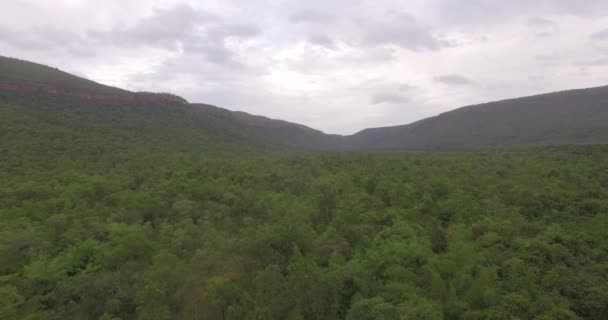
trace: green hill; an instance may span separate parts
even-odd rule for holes
[[[106,137],[143,144],[155,141],[154,145],[181,148],[235,147],[256,148],[262,146],[331,150],[360,149],[465,149],[491,147],[547,145],[552,144],[608,144],[608,87],[566,91],[489,103],[461,108],[410,124],[401,126],[367,129],[350,136],[327,135],[320,131],[297,124],[224,109],[204,104],[190,104],[183,98],[168,94],[138,93],[106,86],[42,65],[15,59],[0,57],[0,101],[3,105],[4,121],[11,122],[11,117],[24,117],[28,114],[45,123],[62,126],[62,130],[94,128],[92,132],[103,132]]]
[[[0,83],[27,83],[51,85],[61,87],[88,90],[92,90],[103,93],[108,93],[123,94],[128,91],[117,88],[104,85],[82,78],[73,75],[51,67],[35,63],[17,59],[0,56]]]
[[[298,147],[309,148],[329,147],[332,138],[319,131],[301,125],[228,110],[205,104],[189,104],[185,99],[168,94],[138,93],[106,86],[38,64],[15,59],[0,57],[0,114],[4,137],[18,146],[37,138],[42,146],[48,137],[55,137],[58,142],[68,135],[83,145],[70,145],[76,150],[88,149],[91,139],[101,139],[105,143],[125,147],[164,148],[168,151],[223,149],[245,149]],[[48,150],[56,150],[54,146],[48,145]]]
[[[367,129],[347,138],[348,144],[353,147],[362,148],[425,149],[440,149],[477,148],[500,146],[522,146],[556,144],[601,144],[608,143],[608,86],[588,89],[573,90],[494,102],[461,108],[407,125],[381,128]]]

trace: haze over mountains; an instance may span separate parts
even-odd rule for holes
[[[170,94],[138,93],[103,85],[42,65],[0,56],[0,105],[3,110],[3,125],[9,126],[11,122],[21,120],[25,124],[33,126],[37,124],[52,125],[59,131],[72,130],[81,134],[97,130],[102,134],[114,136],[118,141],[125,139],[158,146],[154,141],[162,141],[174,148],[204,147],[210,145],[229,145],[249,148],[277,146],[312,149],[450,149],[559,144],[602,144],[608,142],[608,87],[565,91],[464,107],[413,123],[401,126],[365,129],[351,136],[330,135],[302,125],[228,110],[205,104],[188,103],[185,99]],[[4,134],[8,138],[15,138],[18,133],[7,129]]]

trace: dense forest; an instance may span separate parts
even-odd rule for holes
[[[61,150],[38,148],[35,138],[29,146],[16,146],[2,139],[0,171],[0,319],[468,319],[605,319],[608,305],[608,147],[558,147],[518,151],[439,153],[396,153],[212,152],[145,152],[135,149],[100,153],[85,149]],[[99,135],[99,147],[109,147],[112,142]],[[51,134],[39,127],[40,138]],[[69,141],[60,142],[71,149]]]
[[[285,129],[285,124],[241,115],[237,118],[213,107],[148,101],[87,100],[43,94],[0,91],[0,319],[102,319],[185,319],[202,320],[270,319],[498,320],[605,319],[608,312],[608,145],[569,145],[526,148],[447,151],[321,151],[282,145],[266,137]],[[302,138],[318,139],[320,134],[301,127],[291,130]]]

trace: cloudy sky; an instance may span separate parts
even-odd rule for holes
[[[301,123],[327,132],[348,134],[369,127],[403,124],[465,105],[538,93],[608,84],[608,0],[323,0],[212,0],[198,1],[176,0],[11,0],[0,2],[0,54],[43,63],[104,83],[128,89],[173,92],[190,100]]]

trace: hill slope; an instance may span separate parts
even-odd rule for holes
[[[599,144],[608,143],[608,87],[565,91],[488,103],[461,108],[407,125],[390,127],[367,129],[346,138],[349,147],[364,148],[428,149],[445,148],[471,148],[497,146],[515,146],[555,144]]]
[[[59,130],[79,130],[77,135],[85,137],[82,133],[96,133],[124,144],[135,142],[139,145],[149,145],[156,148],[163,146],[173,150],[218,148],[275,148],[280,147],[329,150],[370,149],[451,149],[558,144],[608,144],[608,87],[565,91],[465,107],[403,126],[366,129],[351,136],[326,135],[322,132],[302,125],[224,109],[205,104],[190,104],[181,97],[163,93],[133,92],[103,85],[42,65],[16,59],[0,57],[0,103],[3,122],[14,127],[17,119],[27,117],[29,122],[20,122],[29,127],[36,118],[40,129],[48,124]]]
[[[51,67],[40,64],[17,59],[0,56],[0,83],[4,84],[11,83],[26,83],[42,85],[62,87],[75,89],[88,90],[93,90],[102,93],[125,94],[129,91],[104,85],[82,78],[73,75]]]
[[[3,129],[0,133],[5,141],[19,142],[26,145],[34,140],[49,151],[52,145],[60,150],[68,147],[88,149],[93,143],[126,147],[163,148],[168,151],[185,150],[234,149],[258,149],[284,147],[319,148],[327,145],[331,138],[319,131],[301,125],[228,110],[205,104],[190,104],[184,99],[175,95],[144,92],[134,92],[107,86],[42,65],[16,59],[0,57],[0,123]],[[84,142],[80,147],[55,145],[45,143],[49,136],[58,136],[57,143],[67,136]]]

